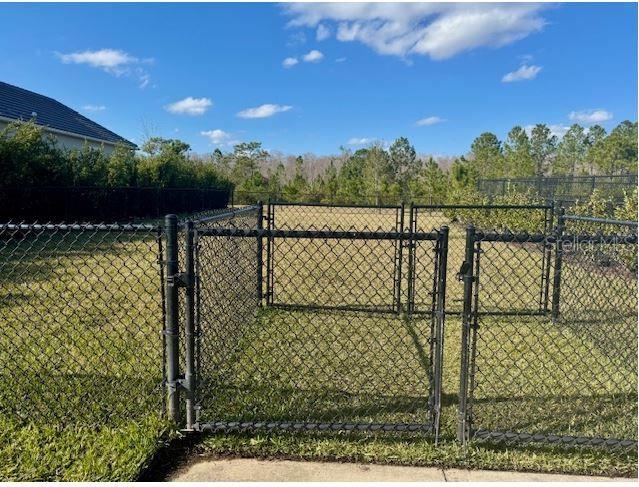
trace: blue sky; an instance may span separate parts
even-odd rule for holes
[[[266,148],[291,153],[335,154],[341,145],[356,148],[375,140],[390,141],[406,135],[421,153],[454,155],[467,152],[474,137],[486,130],[504,138],[510,127],[545,122],[559,134],[575,120],[587,126],[597,121],[609,130],[624,119],[637,120],[637,5],[603,4],[139,4],[0,4],[0,79],[57,99],[138,144],[147,134],[181,138],[202,154],[218,147],[228,151],[235,141],[260,140]]]

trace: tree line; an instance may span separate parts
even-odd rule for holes
[[[521,126],[513,127],[503,142],[491,132],[482,133],[474,140],[468,154],[457,158],[436,160],[431,156],[419,156],[407,138],[400,137],[387,148],[379,142],[355,151],[343,149],[340,155],[321,158],[311,155],[286,158],[265,152],[258,142],[237,144],[230,153],[217,149],[211,156],[222,173],[234,184],[238,195],[275,195],[289,201],[313,198],[344,202],[355,201],[366,195],[370,202],[379,203],[388,200],[443,202],[450,199],[459,199],[473,187],[477,179],[591,175],[602,174],[629,174],[637,172],[637,122],[623,121],[608,134],[602,126],[595,125],[587,129],[577,124],[572,125],[560,140],[545,123],[536,125],[529,132]]]
[[[236,193],[263,198],[270,194],[288,200],[306,200],[356,202],[366,196],[368,201],[379,204],[385,201],[422,201],[443,202],[474,188],[477,178],[541,177],[550,175],[623,174],[637,172],[637,122],[624,121],[608,133],[598,124],[586,129],[576,124],[570,127],[562,138],[558,139],[547,125],[537,124],[529,131],[519,126],[513,127],[503,142],[491,132],[482,133],[472,143],[468,155],[449,159],[419,155],[408,139],[401,137],[388,146],[378,142],[354,151],[342,147],[340,155],[318,157],[310,153],[295,157],[264,150],[260,142],[242,142],[225,152],[219,149],[204,155],[193,155],[188,144],[179,140],[150,137],[137,152],[120,145],[109,155],[88,145],[80,150],[64,150],[57,147],[53,138],[31,122],[12,124],[0,133],[0,162],[2,166],[1,186],[12,187],[41,185],[55,186],[235,188]]]
[[[608,175],[636,173],[637,169],[637,122],[623,121],[608,134],[601,125],[593,125],[587,130],[578,124],[571,125],[561,139],[552,134],[551,130],[546,124],[537,124],[528,132],[520,126],[513,127],[509,132],[505,141],[501,142],[495,134],[488,132],[482,134],[472,142],[470,156],[472,161],[467,164],[469,170],[484,178],[504,178],[589,175],[603,174]]]
[[[108,155],[100,148],[91,147],[87,143],[80,149],[67,150],[58,146],[54,137],[32,122],[17,122],[8,125],[0,133],[0,187],[17,188],[40,186],[63,187],[83,186],[96,187],[145,187],[168,188],[231,189],[231,183],[210,160],[195,159],[190,157],[190,145],[178,140],[153,137],[144,142],[139,153],[124,145],[119,145]]]

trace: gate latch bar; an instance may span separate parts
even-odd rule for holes
[[[457,275],[458,281],[462,281],[464,277],[470,269],[472,264],[468,263],[470,262],[464,261],[461,266],[459,271]]]
[[[191,285],[189,277],[186,272],[180,272],[173,275],[168,275],[166,278],[167,282],[170,286],[183,287],[187,288]]]

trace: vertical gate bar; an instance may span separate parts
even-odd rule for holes
[[[459,441],[465,444],[469,439],[469,434],[467,421],[468,393],[468,380],[470,337],[470,332],[472,324],[473,270],[474,257],[475,229],[473,225],[467,226],[466,235],[465,260],[461,270],[460,277],[464,282],[462,323],[461,352],[460,383],[459,390],[458,431],[457,436]]]
[[[164,259],[164,251],[162,241],[165,234],[163,228],[159,225],[157,234],[158,252],[158,259],[157,261],[159,269],[162,316],[162,322],[163,326],[162,335],[162,383],[166,384],[167,379],[166,374],[166,336],[165,332],[166,314],[165,283],[165,275],[164,268],[165,264]],[[166,396],[163,396],[162,406],[163,408],[163,414],[167,414],[167,409]]]
[[[473,415],[472,410],[473,406],[472,399],[474,394],[475,388],[476,360],[477,352],[477,337],[479,326],[479,318],[478,314],[479,306],[479,290],[480,268],[480,261],[482,253],[481,244],[481,240],[476,240],[474,269],[473,280],[474,287],[473,290],[473,303],[471,312],[472,316],[471,331],[469,339],[470,355],[469,359],[468,388],[468,397],[466,409],[467,426],[466,428],[469,433],[472,431],[472,425],[468,422],[472,420]]]
[[[545,284],[543,306],[544,313],[548,313],[549,303],[550,277],[552,247],[550,244],[546,243],[544,251],[546,255],[545,260]],[[548,236],[552,233],[554,223],[555,205],[554,201],[551,201],[549,210],[547,210],[549,215],[545,228],[545,235]]]
[[[561,272],[563,256],[563,245],[562,238],[565,228],[565,221],[564,217],[565,213],[565,209],[562,205],[559,210],[557,225],[555,249],[555,260],[553,282],[552,307],[551,317],[553,322],[556,322],[559,316],[560,293],[561,277]]]
[[[270,290],[269,289],[270,295],[270,304],[272,305],[274,300],[275,266],[275,262],[274,258],[275,252],[275,242],[274,237],[270,234],[269,238],[271,242],[270,261],[271,261],[270,268],[271,273]],[[271,220],[269,223],[269,230],[274,230],[276,227],[276,205],[272,205],[271,212]]]
[[[272,250],[272,238],[269,232],[266,244],[266,290],[265,294],[266,300],[266,306],[272,304],[271,300],[272,296],[271,254]],[[272,214],[272,206],[270,196],[267,203],[267,217],[266,215],[267,229],[272,230],[271,226]]]
[[[397,256],[395,265],[396,281],[395,295],[396,301],[396,312],[401,314],[401,287],[402,277],[403,255],[403,250],[404,242],[403,238],[404,234],[404,222],[405,204],[402,202],[399,208],[399,218],[396,222],[396,229],[400,234],[400,238],[396,241],[397,248],[396,252]]]
[[[258,306],[262,307],[263,289],[263,268],[263,236],[258,234],[257,239],[257,280],[256,291]],[[258,200],[257,207],[258,214],[257,217],[257,230],[263,230],[263,203]]]
[[[179,312],[177,275],[178,275],[178,241],[177,215],[171,214],[165,216],[166,238],[166,270],[165,279],[166,313],[165,328],[164,332],[166,341],[166,357],[167,403],[169,418],[177,424],[179,420],[179,388],[178,384],[179,376]]]
[[[201,325],[201,294],[200,271],[201,267],[200,260],[200,244],[197,229],[195,229],[193,249],[194,253],[194,264],[195,308],[195,361],[194,376],[195,406],[195,424],[200,422],[201,407],[197,402],[199,374],[201,363],[201,340],[202,336]]]
[[[414,213],[415,209],[412,203],[410,205],[410,228],[408,238],[408,248],[409,252],[408,257],[408,273],[407,278],[408,282],[407,295],[407,311],[409,316],[411,316],[414,310],[414,294],[415,290],[414,279],[415,281],[414,262],[415,257],[414,254],[414,241],[413,237],[414,231]]]
[[[434,372],[435,380],[435,406],[434,410],[435,416],[434,420],[435,432],[435,443],[438,443],[440,428],[441,407],[444,349],[445,304],[448,248],[449,226],[442,226],[439,233],[438,270],[437,269],[438,279],[436,291],[437,293],[437,317],[435,343],[435,347],[436,351],[435,356]]]
[[[195,359],[195,277],[194,252],[194,228],[193,221],[187,220],[185,227],[186,234],[185,239],[186,295],[185,310],[185,371],[186,401],[185,405],[186,411],[186,429],[193,430],[195,423],[196,380]]]
[[[544,290],[546,287],[546,246],[544,243],[544,246],[541,250],[541,285],[539,289],[539,306],[538,311],[544,311]],[[548,208],[544,208],[544,235],[547,235],[546,229],[548,226]]]

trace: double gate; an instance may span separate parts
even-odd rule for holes
[[[427,432],[439,439],[443,396],[458,394],[457,436],[462,442],[474,438],[546,441],[574,444],[636,444],[636,432],[590,418],[591,424],[578,424],[580,415],[595,415],[601,404],[625,415],[636,405],[636,379],[627,385],[628,374],[636,373],[636,356],[614,357],[614,345],[595,344],[600,352],[593,360],[592,343],[603,338],[584,334],[570,315],[582,304],[572,297],[581,286],[562,282],[566,269],[583,269],[583,263],[569,262],[561,272],[562,244],[573,238],[554,231],[552,207],[425,206],[421,207],[335,207],[324,205],[269,204],[243,208],[223,215],[186,223],[181,233],[175,221],[167,221],[166,319],[168,407],[173,419],[180,419],[184,407],[186,429],[202,431],[253,430]],[[539,227],[530,233],[514,234],[504,230],[444,225],[452,219],[444,213],[452,209],[482,213],[492,211],[529,212]],[[625,314],[605,328],[628,344],[635,335]],[[443,391],[443,371],[453,369],[453,360],[462,366],[454,390]],[[635,282],[632,278],[615,275],[609,281]],[[559,310],[560,284],[567,298]],[[595,245],[603,243],[593,237],[581,241]],[[625,373],[608,369],[623,363]],[[443,326],[447,315],[456,323]],[[595,374],[594,382],[582,377]],[[562,420],[547,419],[561,414]]]

